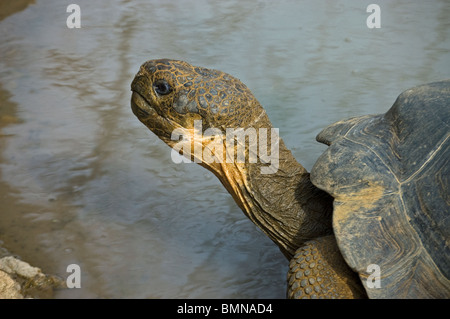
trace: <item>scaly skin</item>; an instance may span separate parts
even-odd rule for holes
[[[273,127],[266,113],[249,89],[237,79],[223,72],[194,66],[182,61],[162,59],[148,61],[143,64],[132,83],[131,109],[141,122],[172,148],[178,144],[180,140],[172,140],[172,132],[177,129],[189,138],[185,143],[192,152],[183,155],[205,167],[214,173],[230,193],[244,213],[273,240],[288,259],[298,256],[291,262],[288,297],[359,298],[366,296],[359,280],[345,263],[338,250],[331,226],[332,198],[312,185],[307,171],[294,158],[281,139],[278,140],[279,162],[272,174],[262,174],[260,170],[268,164],[258,155],[256,163],[246,160],[242,163],[237,160],[206,162],[200,155],[207,151],[218,158],[225,158],[231,150],[225,136],[227,128],[255,129],[259,141],[260,129],[266,129],[269,133]],[[323,269],[305,274],[300,267],[295,267],[295,260],[299,260],[297,249],[302,253],[314,251],[316,260]],[[211,136],[204,136],[205,130],[214,128],[223,135],[223,139],[219,141],[223,148],[211,147]],[[199,120],[202,124],[200,132],[194,124]],[[305,275],[308,282],[317,283],[311,287],[304,283]],[[245,147],[247,158],[249,160],[249,147]],[[272,140],[268,138],[268,150],[272,145]],[[238,145],[232,144],[236,155]],[[193,151],[201,148],[201,154]],[[221,148],[224,154],[218,153]]]

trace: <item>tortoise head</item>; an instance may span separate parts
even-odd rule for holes
[[[330,232],[331,223],[330,212],[332,205],[328,197],[323,200],[323,194],[310,183],[307,171],[297,162],[278,135],[278,129],[273,127],[265,111],[251,92],[239,79],[220,71],[193,66],[183,61],[164,59],[146,61],[140,68],[131,85],[132,92],[131,107],[137,118],[162,140],[176,151],[213,172],[220,180],[246,215],[268,235],[280,248],[286,256],[292,256],[297,248],[307,239],[311,239]],[[304,199],[298,200],[301,193]]]
[[[253,125],[265,112],[251,92],[240,80],[220,71],[193,66],[183,61],[164,59],[147,61],[141,66],[132,83],[131,87],[132,91],[131,105],[133,112],[141,122],[172,148],[178,141],[174,141],[171,137],[174,130],[180,129],[191,135],[199,135],[196,140],[201,140],[200,136],[209,128],[219,129],[221,133],[225,133],[226,128],[246,128]],[[195,120],[201,120],[201,132],[195,127]]]

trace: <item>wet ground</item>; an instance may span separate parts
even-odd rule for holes
[[[81,9],[81,29],[69,29],[66,24],[68,2],[38,1],[16,1],[0,6],[0,247],[49,272],[67,278],[66,266],[75,263],[81,266],[81,288],[59,291],[56,298],[284,298],[287,262],[275,246],[245,217],[217,179],[209,172],[194,164],[176,164],[171,161],[170,149],[135,119],[130,108],[130,84],[141,63],[149,59],[166,57],[186,60],[193,64],[222,70],[239,78],[254,92],[298,160],[309,170],[325,147],[315,142],[315,135],[326,125],[345,117],[385,112],[401,91],[422,83],[450,78],[450,7],[448,1],[378,1],[381,11],[381,29],[368,29],[366,3],[355,1],[110,1],[106,2],[76,1]]]

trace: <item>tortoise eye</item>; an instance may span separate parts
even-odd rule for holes
[[[169,84],[164,80],[158,80],[154,83],[153,87],[156,93],[160,95],[165,95],[169,94],[172,90]]]

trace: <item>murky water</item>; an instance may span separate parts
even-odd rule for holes
[[[130,109],[130,84],[141,63],[149,59],[165,57],[186,60],[190,63],[223,70],[238,77],[253,90],[294,155],[309,169],[325,147],[314,141],[315,135],[326,125],[345,117],[386,111],[401,91],[421,83],[450,78],[450,5],[449,1],[377,1],[381,8],[381,29],[369,29],[366,25],[366,3],[359,1],[199,1],[76,1],[81,8],[81,29],[67,29],[66,1],[37,1],[13,15],[7,5],[1,4],[0,27],[0,246],[48,272],[67,277],[66,266],[73,263],[79,264],[82,271],[82,288],[60,291],[55,297],[184,298],[283,298],[285,294],[285,276],[287,262],[275,246],[245,217],[217,179],[209,172],[194,164],[173,164],[168,147],[137,121]]]

